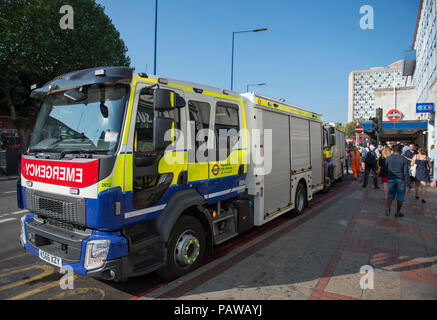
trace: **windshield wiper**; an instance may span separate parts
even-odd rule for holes
[[[34,149],[30,149],[28,152],[28,154],[35,153],[33,154],[40,153],[59,153],[60,151],[61,150],[51,149],[47,149],[38,148]]]
[[[66,154],[76,154],[80,155],[82,154],[86,155],[99,154],[107,154],[109,150],[101,149],[77,149],[75,150],[61,150],[61,158],[65,157]]]

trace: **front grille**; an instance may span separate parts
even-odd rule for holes
[[[26,189],[25,199],[26,209],[40,216],[54,219],[60,221],[68,222],[77,225],[85,226],[86,222],[86,213],[85,200],[80,198],[76,198],[51,194],[28,189]]]

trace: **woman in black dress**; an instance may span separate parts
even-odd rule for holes
[[[421,191],[422,199],[422,203],[425,203],[425,189],[427,185],[430,181],[430,175],[431,163],[430,158],[426,156],[426,149],[423,147],[419,148],[419,153],[412,158],[411,163],[412,166],[417,165],[415,178],[417,182],[418,191]],[[418,194],[416,194],[416,199],[418,199]]]
[[[391,157],[391,149],[387,146],[385,146],[383,150],[381,155],[378,160],[378,164],[380,168],[379,175],[381,177],[385,198],[386,201],[388,198],[388,170],[386,160],[390,155]]]

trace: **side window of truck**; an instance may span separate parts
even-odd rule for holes
[[[153,105],[153,94],[144,94],[140,95],[137,108],[136,120],[135,125],[135,131],[134,152],[149,152],[153,151],[153,120],[154,116]]]
[[[168,186],[164,183],[158,184],[160,176],[154,167],[153,169],[154,159],[153,155],[155,151],[153,147],[153,126],[155,113],[153,109],[153,89],[139,96],[135,126],[134,146],[133,181],[133,204],[136,209],[141,209],[154,206],[161,198]],[[179,110],[173,110],[159,113],[155,115],[175,119],[175,128],[180,128],[179,114]]]
[[[153,152],[153,121],[154,117],[153,102],[153,91],[152,89],[146,94],[140,95],[138,102],[135,126],[134,152]],[[179,117],[179,110],[176,111],[172,110],[171,111],[165,112],[159,115],[170,118],[175,119],[175,127],[179,129],[180,128]]]
[[[234,146],[238,142],[239,132],[239,110],[238,105],[229,103],[222,102],[218,102],[216,106],[215,123],[216,144],[217,156],[217,161],[222,161],[227,159],[231,152]]]
[[[199,145],[208,141],[206,136],[204,141],[197,141],[197,136],[199,131],[203,129],[209,129],[210,125],[209,124],[210,120],[211,108],[210,104],[205,102],[189,100],[188,104],[189,108],[189,121],[194,122],[195,132],[195,146],[196,152]]]

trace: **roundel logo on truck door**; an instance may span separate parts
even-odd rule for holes
[[[219,166],[217,165],[219,164],[215,164],[212,169],[212,172],[214,176],[217,176],[220,170]]]

